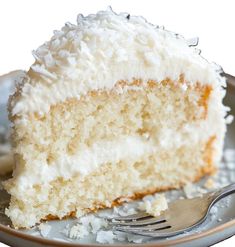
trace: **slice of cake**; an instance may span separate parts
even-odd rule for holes
[[[3,185],[11,195],[11,201],[6,213],[11,219],[14,227],[30,227],[43,220],[73,216],[78,217],[88,212],[120,203],[126,198],[135,199],[154,192],[177,188],[214,172],[221,157],[225,128],[225,119],[226,109],[222,103],[225,81],[220,75],[220,68],[201,57],[196,49],[181,36],[150,24],[142,17],[131,16],[124,13],[117,14],[109,10],[84,17],[79,14],[76,25],[68,23],[60,31],[56,31],[51,39],[40,47],[33,53],[36,60],[10,99],[9,104],[10,119],[13,125],[12,136],[15,159],[13,177]]]

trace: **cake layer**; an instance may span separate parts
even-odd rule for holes
[[[220,96],[220,90],[199,84],[195,86],[188,86],[185,91],[184,86],[186,82],[174,82],[168,79],[159,83],[151,80],[144,84],[141,80],[136,80],[130,83],[124,82],[118,82],[112,91],[102,91],[92,92],[88,95],[79,99],[72,99],[52,107],[49,115],[41,116],[36,113],[23,118],[14,117],[14,133],[15,151],[17,164],[14,172],[14,176],[22,190],[41,182],[45,183],[59,177],[70,178],[77,174],[86,174],[107,162],[116,162],[126,157],[138,159],[145,152],[150,153],[157,149],[166,149],[177,148],[183,145],[192,145],[205,140],[211,136],[216,135],[215,149],[217,150],[215,158],[215,162],[219,161],[223,134],[225,130],[223,117],[224,109],[220,101],[216,99]],[[126,87],[129,83],[131,88]]]
[[[195,181],[205,175],[212,174],[215,170],[213,164],[215,155],[215,151],[213,147],[216,140],[214,137],[210,137],[206,142],[193,145],[182,146],[181,148],[158,151],[150,155],[145,154],[138,158],[138,162],[127,158],[114,163],[107,163],[86,176],[82,178],[78,176],[68,179],[59,178],[50,182],[50,184],[37,184],[31,190],[27,188],[27,192],[21,195],[21,191],[16,187],[11,189],[12,195],[12,200],[9,208],[6,212],[11,219],[15,227],[24,227],[29,228],[44,219],[62,218],[69,215],[79,217],[88,212],[94,211],[100,208],[105,208],[125,201],[125,198],[133,199],[140,198],[145,195],[151,193],[180,187],[189,182]]]

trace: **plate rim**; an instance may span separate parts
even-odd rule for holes
[[[49,245],[54,247],[58,246],[69,247],[81,246],[79,247],[92,246],[98,246],[96,247],[104,246],[103,244],[99,244],[93,243],[95,244],[74,243],[66,242],[57,240],[53,240],[24,233],[0,224],[0,231],[4,232],[15,237],[17,237],[25,240],[28,241],[39,243],[45,245]],[[180,244],[210,236],[234,226],[235,226],[235,219],[233,219],[229,221],[206,231],[198,233],[195,233],[191,235],[184,236],[180,238],[171,240],[166,240],[165,242],[153,243],[144,243],[146,247],[153,247],[170,246],[178,244]],[[130,246],[130,243],[126,244],[111,244],[108,246],[117,247],[125,247]],[[136,245],[138,244],[132,243],[132,245]]]
[[[79,247],[86,246],[105,246],[102,244],[96,244],[98,243],[90,244],[77,243],[63,242],[58,240],[54,240],[41,237],[35,236],[21,232],[17,230],[4,225],[0,224],[0,232],[2,232],[13,236],[17,238],[23,239],[27,241],[35,242],[40,244],[54,246],[61,246],[68,247],[81,246]],[[184,243],[205,237],[207,237],[219,232],[227,229],[234,226],[235,228],[235,219],[232,219],[232,220],[207,230],[199,233],[195,233],[191,235],[183,236],[183,237],[171,240],[165,240],[163,243],[162,241],[158,243],[147,243],[144,245],[150,247],[154,246],[156,247],[165,246],[170,246]],[[231,75],[224,73],[223,74],[227,79],[227,85],[233,87],[231,88],[235,89],[235,77]],[[130,246],[130,244],[112,244],[113,247],[118,246],[116,247],[121,247]],[[234,232],[235,234],[235,229]],[[135,245],[137,244],[132,244]]]

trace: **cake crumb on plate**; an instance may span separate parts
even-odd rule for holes
[[[97,234],[96,241],[99,243],[109,243],[109,244],[114,242],[114,240],[116,237],[113,232],[114,231],[109,230],[109,231],[100,230]]]
[[[38,229],[42,237],[45,237],[43,238],[47,237],[50,232],[52,227],[49,225],[45,223],[40,223],[42,224],[38,225]]]
[[[87,227],[83,225],[78,223],[79,224],[77,224],[73,226],[70,229],[66,230],[65,228],[64,232],[67,236],[68,237],[72,239],[80,239],[84,238],[84,237],[89,235],[89,231]]]
[[[168,208],[168,204],[166,198],[164,194],[156,194],[153,199],[149,200],[145,200],[139,204],[139,209],[142,210],[147,211],[145,212],[155,217],[159,216],[160,215],[162,211],[166,210]]]
[[[88,215],[79,219],[77,223],[70,228],[68,225],[65,228],[62,232],[69,238],[74,239],[81,239],[90,234],[96,234],[100,229],[104,229],[107,228],[108,225],[105,219],[100,218],[93,215]]]
[[[212,178],[208,178],[210,179],[207,179],[204,185],[205,188],[208,189],[214,189],[215,187],[215,182]]]

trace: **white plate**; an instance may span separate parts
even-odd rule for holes
[[[213,207],[212,212],[207,220],[199,227],[189,232],[169,238],[157,239],[143,238],[143,245],[146,246],[207,246],[227,238],[235,234],[235,195],[230,195],[230,196],[222,200]],[[9,197],[5,191],[0,189],[0,241],[12,246],[43,246],[47,245],[52,246],[81,246],[93,244],[93,246],[99,246],[95,241],[95,236],[91,235],[81,240],[76,240],[68,239],[61,231],[65,230],[65,226],[69,224],[70,226],[76,223],[77,219],[70,219],[59,221],[52,221],[47,223],[52,227],[48,235],[44,238],[40,236],[40,232],[36,228],[29,231],[23,230],[15,230],[7,226],[11,223],[8,218],[2,213],[7,205],[9,200]],[[222,162],[215,180],[222,185],[231,182],[235,182],[235,157],[228,162]],[[231,76],[227,75],[229,80],[228,92],[225,100],[225,104],[231,106],[233,115],[235,115],[235,78]],[[225,144],[225,149],[235,149],[235,122],[228,127]],[[6,118],[6,106],[0,104],[0,123],[3,124],[8,125]],[[175,191],[167,193],[167,198],[174,199],[182,195],[183,191]],[[126,242],[116,242],[111,246],[124,246],[131,243]],[[1,91],[1,82],[0,84],[0,96],[7,91]],[[205,181],[205,179],[198,183],[199,188]],[[1,180],[6,179],[2,175]],[[107,210],[105,211],[109,213],[112,211]],[[133,242],[131,246],[135,245]]]

